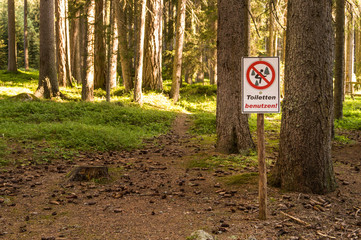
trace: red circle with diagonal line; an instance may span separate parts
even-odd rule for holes
[[[265,89],[266,89],[272,85],[275,79],[275,71],[272,65],[267,62],[263,61],[257,61],[255,62],[249,66],[248,70],[247,68],[246,78],[248,82],[252,87],[260,90]],[[268,84],[264,86],[258,86],[253,83],[250,78],[250,74],[251,70],[253,70]],[[256,65],[260,65],[258,64],[262,64],[267,66],[271,70],[272,76],[271,80],[269,80],[258,71],[258,69],[256,69]]]

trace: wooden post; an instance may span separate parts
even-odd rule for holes
[[[267,175],[265,157],[265,152],[264,131],[264,114],[257,114],[257,132],[258,150],[258,154],[259,176],[259,219],[262,220],[266,220],[267,216]]]

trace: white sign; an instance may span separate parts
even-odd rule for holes
[[[242,94],[243,98],[242,105],[242,113],[279,113],[280,109],[279,66],[279,57],[248,57],[246,58],[242,58]]]

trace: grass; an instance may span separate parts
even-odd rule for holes
[[[240,175],[235,175],[224,177],[222,179],[225,183],[227,185],[233,185],[231,186],[238,185],[251,184],[253,185],[258,183],[259,173],[253,172],[246,172],[248,173],[238,174]]]
[[[61,88],[61,91],[69,100],[54,99],[26,102],[11,98],[20,93],[32,93],[36,90],[39,75],[37,70],[26,71],[20,70],[15,74],[0,70],[0,166],[8,162],[7,157],[11,151],[10,141],[25,145],[25,149],[32,149],[33,156],[34,162],[46,162],[56,158],[67,160],[78,151],[101,151],[142,148],[143,140],[167,132],[177,112],[192,113],[193,123],[190,130],[193,134],[216,138],[216,86],[207,83],[189,85],[185,83],[181,89],[181,100],[175,105],[167,95],[170,91],[171,81],[164,81],[164,92],[144,92],[144,107],[140,108],[132,99],[132,93],[126,93],[123,86],[111,91],[112,103],[105,102],[105,91],[100,89],[95,90],[95,101],[91,103],[80,102],[81,85],[73,88]],[[355,99],[347,98],[344,105],[344,119],[335,121],[335,129],[361,130],[361,97],[355,97]],[[280,129],[281,114],[267,114],[265,120],[266,140],[268,146],[277,149]],[[221,159],[199,160],[197,164],[214,167],[218,164],[235,165],[242,165],[242,160],[236,159]],[[253,134],[256,130],[256,114],[251,114],[249,120],[250,129]],[[348,142],[347,138],[340,136],[336,136],[336,141]],[[40,143],[42,150],[33,149],[32,148]]]
[[[187,166],[188,169],[195,168],[207,168],[212,170],[218,168],[234,168],[236,169],[248,167],[256,167],[257,165],[257,155],[255,152],[251,152],[248,156],[233,155],[223,156],[216,156],[201,158],[197,158],[190,161],[189,162]]]
[[[349,97],[347,97],[344,103],[343,114],[344,115],[343,119],[339,120],[335,120],[335,128],[349,130],[361,130],[361,97],[357,96],[359,97],[354,97],[354,100]]]

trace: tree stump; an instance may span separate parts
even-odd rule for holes
[[[110,177],[108,172],[108,168],[105,166],[75,166],[75,168],[69,173],[68,177],[68,181],[89,181],[93,179],[109,179]]]

